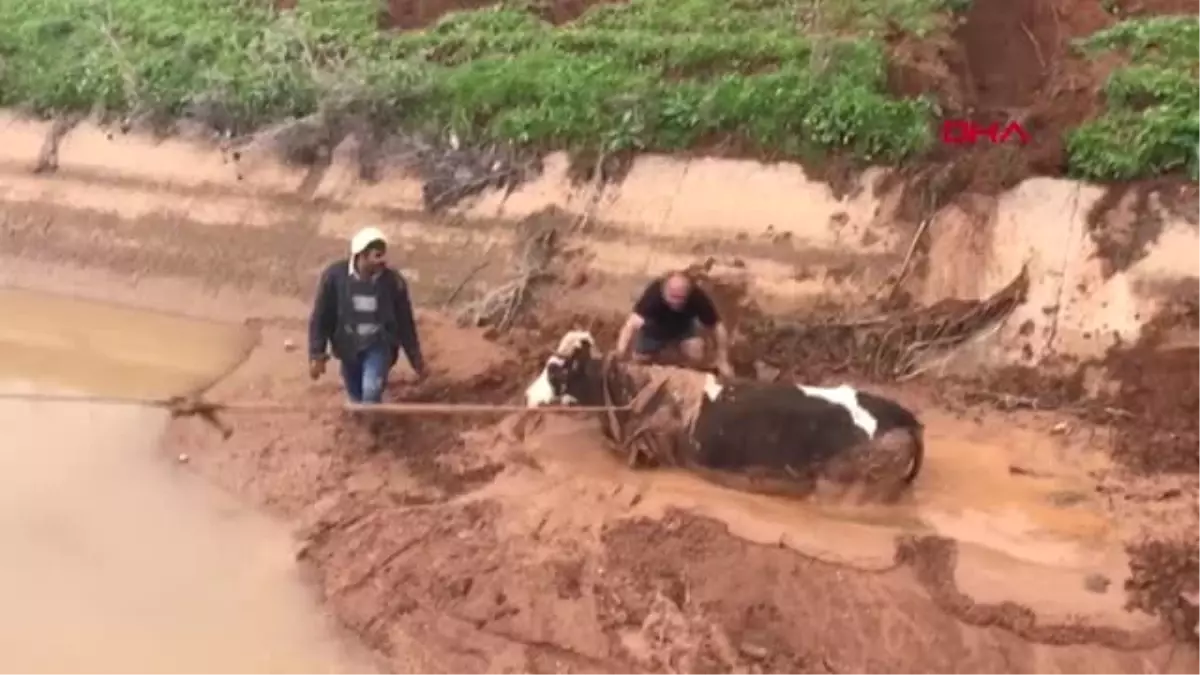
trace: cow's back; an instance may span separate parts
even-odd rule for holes
[[[807,395],[796,386],[784,383],[749,383],[724,386],[715,401],[705,400],[699,410],[692,436],[694,443],[694,462],[707,468],[734,471],[758,468],[812,476],[825,462],[868,439],[866,433],[853,423],[851,415],[845,407],[821,398]]]

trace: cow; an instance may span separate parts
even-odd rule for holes
[[[922,467],[924,451],[923,426],[912,412],[892,400],[844,385],[828,388],[776,382],[722,381],[712,374],[676,368],[623,363],[602,355],[589,331],[573,330],[564,335],[536,380],[526,389],[526,405],[531,408],[551,404],[613,407],[602,414],[601,429],[616,452],[632,466],[681,466],[717,483],[746,491],[804,497],[824,487],[876,501],[895,501],[914,482]]]

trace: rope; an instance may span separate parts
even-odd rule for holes
[[[317,412],[328,410],[329,406],[318,406],[257,401],[207,402],[200,399],[181,397],[174,397],[162,399],[110,396],[34,393],[0,392],[0,400],[17,400],[35,402],[50,402],[142,406],[174,409],[195,406],[222,411],[237,412]],[[590,413],[627,410],[629,406],[546,406],[531,408],[522,405],[430,403],[422,402],[402,402],[396,403],[362,404],[345,403],[341,407],[346,410],[357,412],[392,414],[496,414],[522,412],[541,413]]]
[[[173,418],[198,416],[219,430],[225,438],[231,437],[233,430],[216,416],[218,412],[298,413],[316,413],[329,410],[329,406],[317,406],[259,401],[229,402],[209,402],[199,398],[178,396],[164,399],[106,396],[32,393],[0,392],[0,400],[19,400],[23,401],[143,406],[167,409]],[[515,405],[426,403],[403,402],[371,404],[342,404],[342,409],[358,413],[399,415],[410,414],[432,414],[455,415],[528,413],[533,414],[567,413],[572,414],[590,414],[623,410],[628,408],[611,406],[545,406],[534,408]]]

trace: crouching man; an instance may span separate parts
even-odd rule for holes
[[[728,359],[729,336],[710,297],[683,272],[673,272],[653,281],[647,286],[621,330],[617,341],[616,352],[621,356],[627,354],[632,343],[634,360],[641,362],[659,361],[664,352],[675,348],[683,358],[684,365],[695,368],[706,368],[705,345],[702,329],[712,330],[716,349],[715,366],[722,377],[730,378],[734,375]]]
[[[349,258],[332,263],[321,276],[309,323],[310,376],[315,380],[323,374],[329,357],[326,352],[327,345],[340,362],[346,393],[351,403],[380,403],[388,376],[402,349],[418,378],[424,374],[424,367],[413,311],[406,283],[401,274],[386,264],[387,243],[383,232],[368,226],[351,239]]]

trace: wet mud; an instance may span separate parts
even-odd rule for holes
[[[310,383],[285,343],[296,335],[286,329],[266,328],[261,349],[209,393],[215,398],[287,400],[328,405],[328,414],[236,417],[236,435],[224,444],[197,423],[181,420],[169,431],[169,452],[192,451],[198,471],[301,523],[300,553],[336,615],[400,671],[504,668],[537,672],[627,671],[720,672],[960,672],[964,669],[999,672],[1181,672],[1193,667],[1194,653],[1163,620],[1167,600],[1189,584],[1178,570],[1166,586],[1160,573],[1136,572],[1127,597],[1128,538],[1158,532],[1163,513],[1135,500],[1114,504],[1098,487],[1112,488],[1111,460],[1085,432],[1055,433],[1061,418],[1039,414],[944,414],[914,390],[893,392],[921,409],[930,432],[928,470],[904,502],[887,508],[799,502],[733,492],[676,471],[630,471],[604,450],[595,421],[578,419],[400,418],[369,421],[333,411],[340,398],[337,382]],[[536,371],[553,329],[516,328],[524,354],[486,335],[431,315],[422,318],[432,376],[416,384],[400,371],[388,394],[398,400],[512,401]]]

